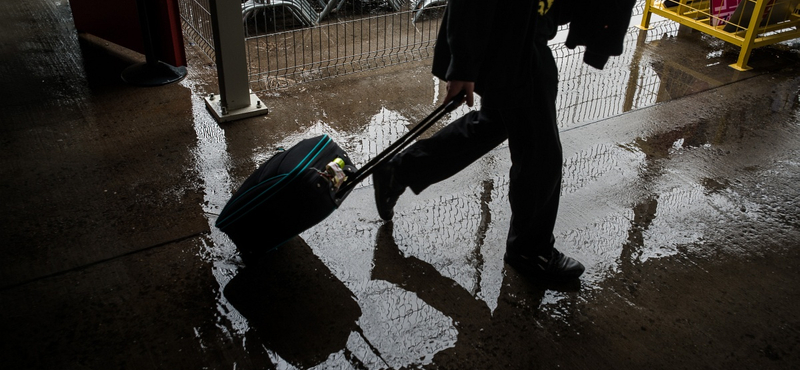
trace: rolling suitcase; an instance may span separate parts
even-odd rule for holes
[[[269,159],[247,178],[226,204],[214,225],[228,235],[238,248],[245,263],[255,260],[268,251],[282,244],[328,217],[344,200],[356,185],[368,177],[380,165],[398,153],[442,117],[456,108],[463,99],[463,94],[440,106],[407,133],[359,169],[355,168],[346,152],[327,135],[306,139]],[[339,158],[344,162],[343,171],[348,177],[337,186],[325,170],[326,165]]]

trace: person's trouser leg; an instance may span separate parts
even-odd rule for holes
[[[430,185],[448,178],[457,173],[505,141],[507,137],[504,125],[500,122],[494,122],[496,111],[484,109],[478,112],[473,111],[452,122],[429,138],[418,141],[392,159],[398,180],[418,194]]]
[[[530,96],[516,108],[504,109],[502,119],[507,128],[512,165],[510,173],[509,199],[512,212],[512,217],[507,242],[507,251],[528,256],[545,256],[549,258],[554,242],[553,231],[558,211],[562,177],[562,150],[556,118],[557,68],[548,48],[542,52],[538,72],[534,80],[534,87]]]
[[[484,106],[479,112],[471,112],[448,125],[430,138],[419,141],[392,159],[398,180],[404,185],[409,186],[415,193],[419,193],[430,185],[454,175],[508,139],[512,163],[510,174],[509,198],[512,212],[512,218],[507,241],[507,251],[532,256],[538,255],[549,256],[554,243],[553,233],[559,205],[562,174],[562,150],[557,125],[555,104],[557,91],[558,73],[556,65],[549,48],[543,44],[539,67],[528,95],[521,95],[520,101],[514,105],[505,104],[502,108]]]
[[[540,117],[531,122],[529,113],[527,121],[523,116],[528,112],[517,112],[516,119],[513,112],[504,111],[504,119],[526,124],[511,124],[509,128],[509,148],[511,153],[512,165],[510,172],[509,199],[512,215],[507,242],[507,249],[512,252],[532,256],[539,255],[548,256],[554,243],[553,232],[557,215],[560,197],[562,162],[562,154],[557,128],[548,128],[549,124],[540,121]]]

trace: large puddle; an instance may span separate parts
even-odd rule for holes
[[[212,232],[202,246],[200,257],[211,263],[218,283],[218,329],[246,350],[266,351],[275,368],[406,368],[429,364],[437,353],[458,346],[461,339],[484,333],[458,320],[478,316],[477,321],[489,324],[508,288],[508,274],[502,260],[510,214],[507,197],[509,160],[506,148],[501,146],[455,177],[435,185],[416,197],[409,191],[398,202],[394,223],[383,223],[376,213],[370,181],[357,188],[334,215],[300,235],[321,264],[320,269],[345,286],[360,311],[355,327],[338,348],[311,365],[264,343],[247,343],[251,322],[228,301],[222,291],[242,268],[233,243],[213,226],[220,211],[243,178],[231,177],[232,160],[224,131],[205,110],[202,89],[188,79],[182,83],[191,90],[198,144],[194,151],[197,170],[205,185],[205,210]],[[572,138],[566,147],[562,206],[556,230],[557,248],[582,261],[588,268],[579,291],[548,290],[533,299],[519,298],[519,304],[544,313],[551,320],[569,325],[569,308],[577,301],[589,299],[600,283],[620,271],[643,262],[702,248],[706,240],[722,238],[718,225],[746,225],[761,221],[777,227],[791,221],[779,212],[765,212],[756,195],[743,193],[762,184],[737,183],[728,173],[707,168],[707,163],[735,161],[723,153],[736,145],[741,128],[720,119],[699,126],[665,132],[657,130],[619,142],[580,137],[593,131],[586,124],[705,88],[720,81],[692,77],[690,71],[665,64],[651,54],[657,48],[632,48],[603,71],[593,71],[567,58],[563,59],[560,102],[562,136]],[[254,147],[247,160],[256,165],[271,157],[273,147],[288,147],[304,138],[326,133],[350,153],[354,162],[359,166],[406,132],[413,122],[402,113],[382,107],[357,129],[345,130],[323,118],[303,123],[303,130],[268,134],[279,139],[268,148]],[[753,168],[767,178],[789,166],[796,175],[798,162],[783,159],[769,167]],[[439,82],[429,80],[431,109],[442,93]],[[669,25],[657,37],[670,38]],[[628,37],[635,42],[637,34],[633,31]],[[731,245],[732,253],[742,245]],[[465,114],[466,107],[453,114]],[[709,61],[719,56],[709,53]]]

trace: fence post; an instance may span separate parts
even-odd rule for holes
[[[246,118],[268,113],[268,110],[257,96],[249,90],[249,86],[241,4],[239,0],[209,0],[210,10],[217,69],[218,81],[220,92],[218,97],[212,94],[205,98],[206,105],[219,123]]]

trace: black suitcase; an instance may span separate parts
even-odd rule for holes
[[[272,157],[247,178],[224,207],[217,220],[215,226],[228,235],[238,248],[245,263],[255,260],[268,251],[275,248],[328,217],[341,203],[358,183],[370,176],[375,168],[398,153],[442,117],[460,105],[464,95],[459,95],[454,99],[440,106],[407,133],[357,171],[346,152],[327,135],[303,140],[294,146]],[[336,158],[344,160],[347,179],[336,189],[324,172],[327,164]]]

